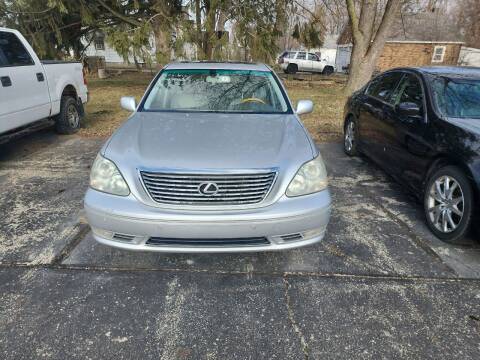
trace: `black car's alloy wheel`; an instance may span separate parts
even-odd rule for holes
[[[473,199],[471,186],[468,180],[460,169],[453,166],[446,166],[436,171],[430,178],[427,184],[425,195],[424,204],[427,222],[430,228],[436,236],[445,241],[454,243],[460,241],[468,231],[472,219]]]
[[[344,150],[347,155],[352,156],[356,155],[357,153],[357,140],[356,125],[355,121],[351,118],[349,118],[346,123],[344,131]]]

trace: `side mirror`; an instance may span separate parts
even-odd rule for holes
[[[297,105],[296,114],[299,115],[311,113],[313,110],[313,102],[310,100],[299,100],[298,104]]]
[[[418,105],[418,104],[410,102],[404,102],[397,105],[397,112],[401,115],[408,117],[420,117],[421,115],[421,109]]]
[[[121,107],[126,110],[131,112],[135,112],[136,110],[136,101],[134,97],[122,97],[120,101]]]

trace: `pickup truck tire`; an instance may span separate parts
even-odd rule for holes
[[[295,74],[298,70],[298,66],[295,64],[290,63],[287,67],[286,69],[286,73],[289,74]]]
[[[61,105],[60,112],[54,119],[57,133],[62,134],[74,134],[79,130],[81,121],[81,115],[79,107],[76,99],[70,96],[64,96],[61,101]]]
[[[331,66],[325,66],[322,72],[323,75],[328,75],[326,76],[333,74],[334,70],[335,69]]]

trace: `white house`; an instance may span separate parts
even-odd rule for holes
[[[459,65],[466,66],[473,66],[480,67],[480,49],[468,47],[462,47],[460,51],[459,61]]]
[[[127,62],[113,47],[111,47],[105,39],[105,34],[99,31],[96,31],[91,40],[83,39],[82,41],[86,47],[84,54],[88,57],[99,57],[103,58],[106,64],[112,66],[125,66],[129,64],[134,64],[135,60],[140,64],[145,64],[145,59],[140,58],[134,59],[134,57],[130,55]],[[183,51],[185,59],[196,59],[196,47],[192,44],[186,43],[183,47]],[[153,63],[157,62],[155,58],[156,49],[154,36],[152,32],[149,39],[149,45],[147,49],[150,58]],[[172,49],[172,59],[175,57]]]

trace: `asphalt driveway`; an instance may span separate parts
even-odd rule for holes
[[[307,248],[278,253],[202,255],[173,255],[126,252],[108,248],[94,242],[82,211],[82,198],[88,183],[89,167],[103,140],[73,137],[59,137],[45,130],[0,146],[0,358],[207,359],[437,358],[478,359],[480,352],[480,248],[477,242],[455,247],[437,241],[424,226],[421,206],[374,165],[362,158],[352,159],[344,156],[339,143],[320,144],[329,171],[334,207],[327,237],[321,244]]]

